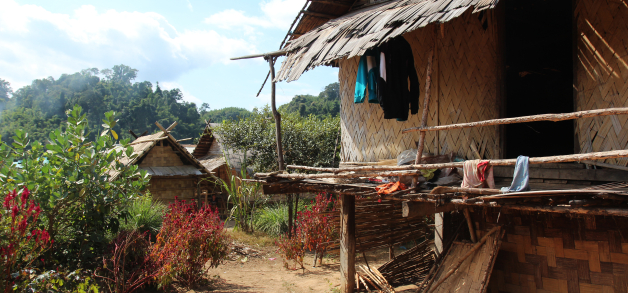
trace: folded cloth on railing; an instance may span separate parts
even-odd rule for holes
[[[377,192],[379,195],[386,194],[390,194],[394,192],[407,189],[406,185],[398,181],[398,182],[383,184],[376,187]]]
[[[530,190],[529,183],[529,157],[525,156],[518,156],[515,167],[513,176],[513,180],[510,187],[502,187],[501,191],[505,193],[508,192],[515,192],[528,191]]]
[[[461,187],[466,188],[483,188],[487,187],[493,189],[495,188],[493,173],[493,169],[486,160],[469,160],[464,162],[463,170],[464,174],[463,181]]]

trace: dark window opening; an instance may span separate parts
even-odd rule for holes
[[[506,73],[506,117],[514,117],[550,113],[565,113],[574,111],[572,84],[573,80],[572,35],[572,9],[571,2],[544,0],[505,0],[506,10],[505,51]],[[505,125],[505,158],[514,158],[521,154],[532,157],[570,154],[574,153],[574,130],[573,121],[561,122],[537,122]]]

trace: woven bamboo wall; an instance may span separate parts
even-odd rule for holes
[[[154,177],[150,180],[148,189],[154,198],[167,202],[173,202],[176,196],[180,200],[186,200],[195,199],[194,194],[196,189],[195,178],[170,178]]]
[[[412,46],[415,64],[421,88],[419,114],[410,116],[406,122],[383,119],[383,112],[378,104],[353,104],[353,98],[359,57],[341,60],[339,74],[341,97],[342,161],[346,162],[375,161],[394,158],[405,149],[416,148],[420,133],[400,134],[403,129],[420,125],[425,88],[426,71],[428,54],[434,46],[434,39],[438,38],[438,46],[433,66],[432,85],[428,126],[499,118],[498,94],[499,75],[497,47],[497,31],[494,19],[494,9],[486,13],[486,19],[479,19],[479,14],[466,13],[458,18],[439,26],[432,25],[403,35]],[[484,158],[497,158],[501,157],[498,127],[484,127],[482,128],[446,131],[441,133],[429,132],[426,136],[426,152],[442,154],[455,152],[460,156],[471,158],[476,157],[469,145],[474,144]],[[482,27],[483,21],[488,23],[487,30]]]
[[[619,217],[583,216],[569,216],[561,214],[550,213],[504,212],[499,215],[499,209],[477,209],[472,215],[478,231],[486,231],[493,227],[499,216],[499,223],[506,224],[506,233],[491,276],[488,292],[558,292],[585,293],[628,292],[628,219]]]
[[[160,144],[154,147],[150,151],[143,159],[139,166],[142,167],[162,167],[183,166],[184,164],[180,157],[178,156],[170,146],[163,146]]]
[[[582,110],[628,106],[628,3],[624,0],[578,0],[575,12],[577,31],[576,85],[577,89],[576,108]],[[576,120],[576,128],[580,149],[582,153],[624,149],[628,148],[628,116],[623,115],[582,119]],[[624,166],[628,165],[628,158],[609,159],[605,162]]]

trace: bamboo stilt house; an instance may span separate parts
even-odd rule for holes
[[[338,66],[341,95],[342,168],[287,167],[321,174],[270,173],[255,175],[265,182],[265,192],[292,193],[308,190],[324,190],[339,194],[341,201],[341,235],[339,239],[343,292],[353,292],[357,280],[383,281],[375,270],[356,275],[354,254],[363,235],[357,225],[364,218],[387,218],[386,213],[402,213],[407,222],[414,217],[434,216],[436,220],[436,256],[432,268],[421,272],[420,292],[628,292],[628,206],[626,189],[628,178],[628,17],[628,2],[621,0],[526,1],[520,0],[469,0],[325,1],[311,0],[299,15],[286,45],[279,51],[260,55],[271,61],[278,55],[286,55],[274,82],[296,80],[306,71],[321,65]],[[402,37],[410,46],[419,86],[418,111],[403,121],[384,119],[385,114],[379,104],[353,103],[361,58],[370,49],[382,46],[397,37]],[[440,186],[430,191],[417,187],[380,197],[385,200],[402,202],[402,209],[392,203],[386,212],[361,213],[361,204],[371,196],[379,196],[373,187],[362,182],[345,182],[359,178],[421,176],[420,170],[459,168],[465,163],[452,160],[486,159],[494,167],[497,187],[509,186],[513,176],[515,158],[520,155],[530,156],[529,178],[532,191],[502,194],[499,190]],[[397,158],[401,152],[417,148],[416,162],[406,166],[389,166],[381,161]],[[382,233],[396,226],[416,227],[400,221],[379,226]],[[449,155],[449,160],[434,162],[426,159]],[[346,180],[331,183],[320,179]],[[377,289],[388,290],[385,283]]]

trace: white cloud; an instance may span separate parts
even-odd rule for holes
[[[239,28],[244,29],[250,32],[256,27],[267,28],[275,28],[285,30],[289,29],[290,25],[305,2],[304,0],[270,0],[259,3],[264,16],[246,16],[245,12],[232,9],[225,10],[207,17],[204,21],[205,23],[219,26],[219,27],[228,29],[233,28]]]
[[[89,67],[107,68],[117,64],[124,64],[139,69],[140,78],[155,81],[172,81],[185,72],[218,63],[228,63],[230,57],[249,54],[256,51],[255,46],[242,39],[226,37],[212,30],[178,30],[162,15],[152,12],[131,12],[111,10],[100,12],[92,5],[83,5],[71,14],[54,13],[35,5],[21,5],[12,0],[0,0],[0,71],[0,78],[9,79],[14,85],[27,84],[33,79],[51,76],[57,77],[63,73],[70,73]]]
[[[187,6],[189,10],[193,12],[193,7],[190,1],[191,0],[186,0],[187,2]]]

